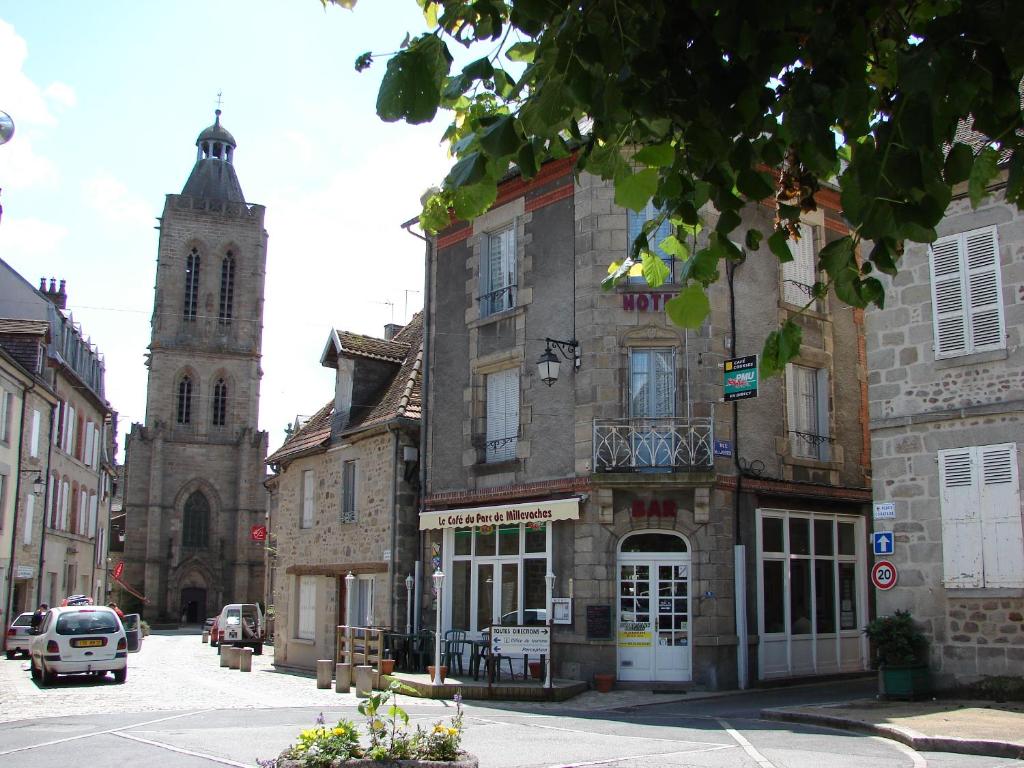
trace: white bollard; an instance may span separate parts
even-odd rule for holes
[[[327,689],[331,687],[332,669],[334,663],[332,659],[321,659],[316,662],[316,683],[318,689]]]
[[[352,670],[352,665],[348,663],[340,663],[335,665],[335,690],[339,693],[348,693],[351,686]]]
[[[366,665],[359,665],[355,667],[355,678],[356,696],[362,698],[367,698],[373,690],[374,676],[374,670],[372,666]]]
[[[248,647],[238,649],[239,655],[239,670],[243,672],[251,672],[252,668],[252,660],[254,649],[249,647]]]
[[[205,644],[209,643],[210,634],[207,630],[202,633],[202,643]]]
[[[229,646],[220,645],[218,648],[220,664],[220,668],[229,667],[229,655],[228,651],[231,650]]]
[[[228,658],[229,669],[238,670],[239,668],[241,653],[241,647],[233,646],[228,649],[229,653]]]

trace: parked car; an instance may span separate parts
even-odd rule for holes
[[[62,601],[61,606],[75,606],[92,605],[94,600],[90,596],[82,594],[70,595]]]
[[[19,653],[28,656],[30,652],[30,636],[32,612],[26,612],[19,615],[11,624],[6,633],[5,644],[6,656],[8,660],[13,659],[15,655]]]
[[[219,616],[207,620],[210,635],[209,640],[210,646],[216,648],[219,644]]]
[[[230,604],[223,607],[217,623],[218,629],[218,647],[225,645],[240,647],[253,647],[255,655],[262,655],[265,629],[263,615],[258,604]]]
[[[122,621],[112,609],[99,606],[69,606],[53,608],[48,611],[31,643],[30,670],[32,678],[48,685],[55,683],[59,675],[81,674],[102,678],[109,670],[117,683],[125,682],[127,675],[129,643]],[[139,615],[131,614],[137,620]]]

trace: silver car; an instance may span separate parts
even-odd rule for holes
[[[79,674],[101,677],[112,671],[115,682],[122,683],[126,681],[129,644],[123,622],[111,608],[96,606],[69,606],[53,608],[48,612],[31,644],[30,669],[32,678],[48,685],[55,683],[58,675]]]

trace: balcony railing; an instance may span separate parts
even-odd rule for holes
[[[707,470],[713,467],[713,424],[711,418],[666,418],[603,419],[594,421],[593,434],[594,472],[665,471]]]

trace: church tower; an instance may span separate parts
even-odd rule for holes
[[[265,524],[265,462],[268,434],[257,429],[267,236],[264,226],[264,207],[246,202],[234,167],[235,139],[221,124],[219,108],[213,124],[198,135],[196,162],[180,195],[168,194],[160,222],[152,332],[147,364],[149,368],[145,425],[133,424],[128,438],[124,501],[126,520],[124,584],[145,595],[144,614],[151,619],[201,621],[229,602],[262,602],[264,590],[263,544],[253,529]]]

